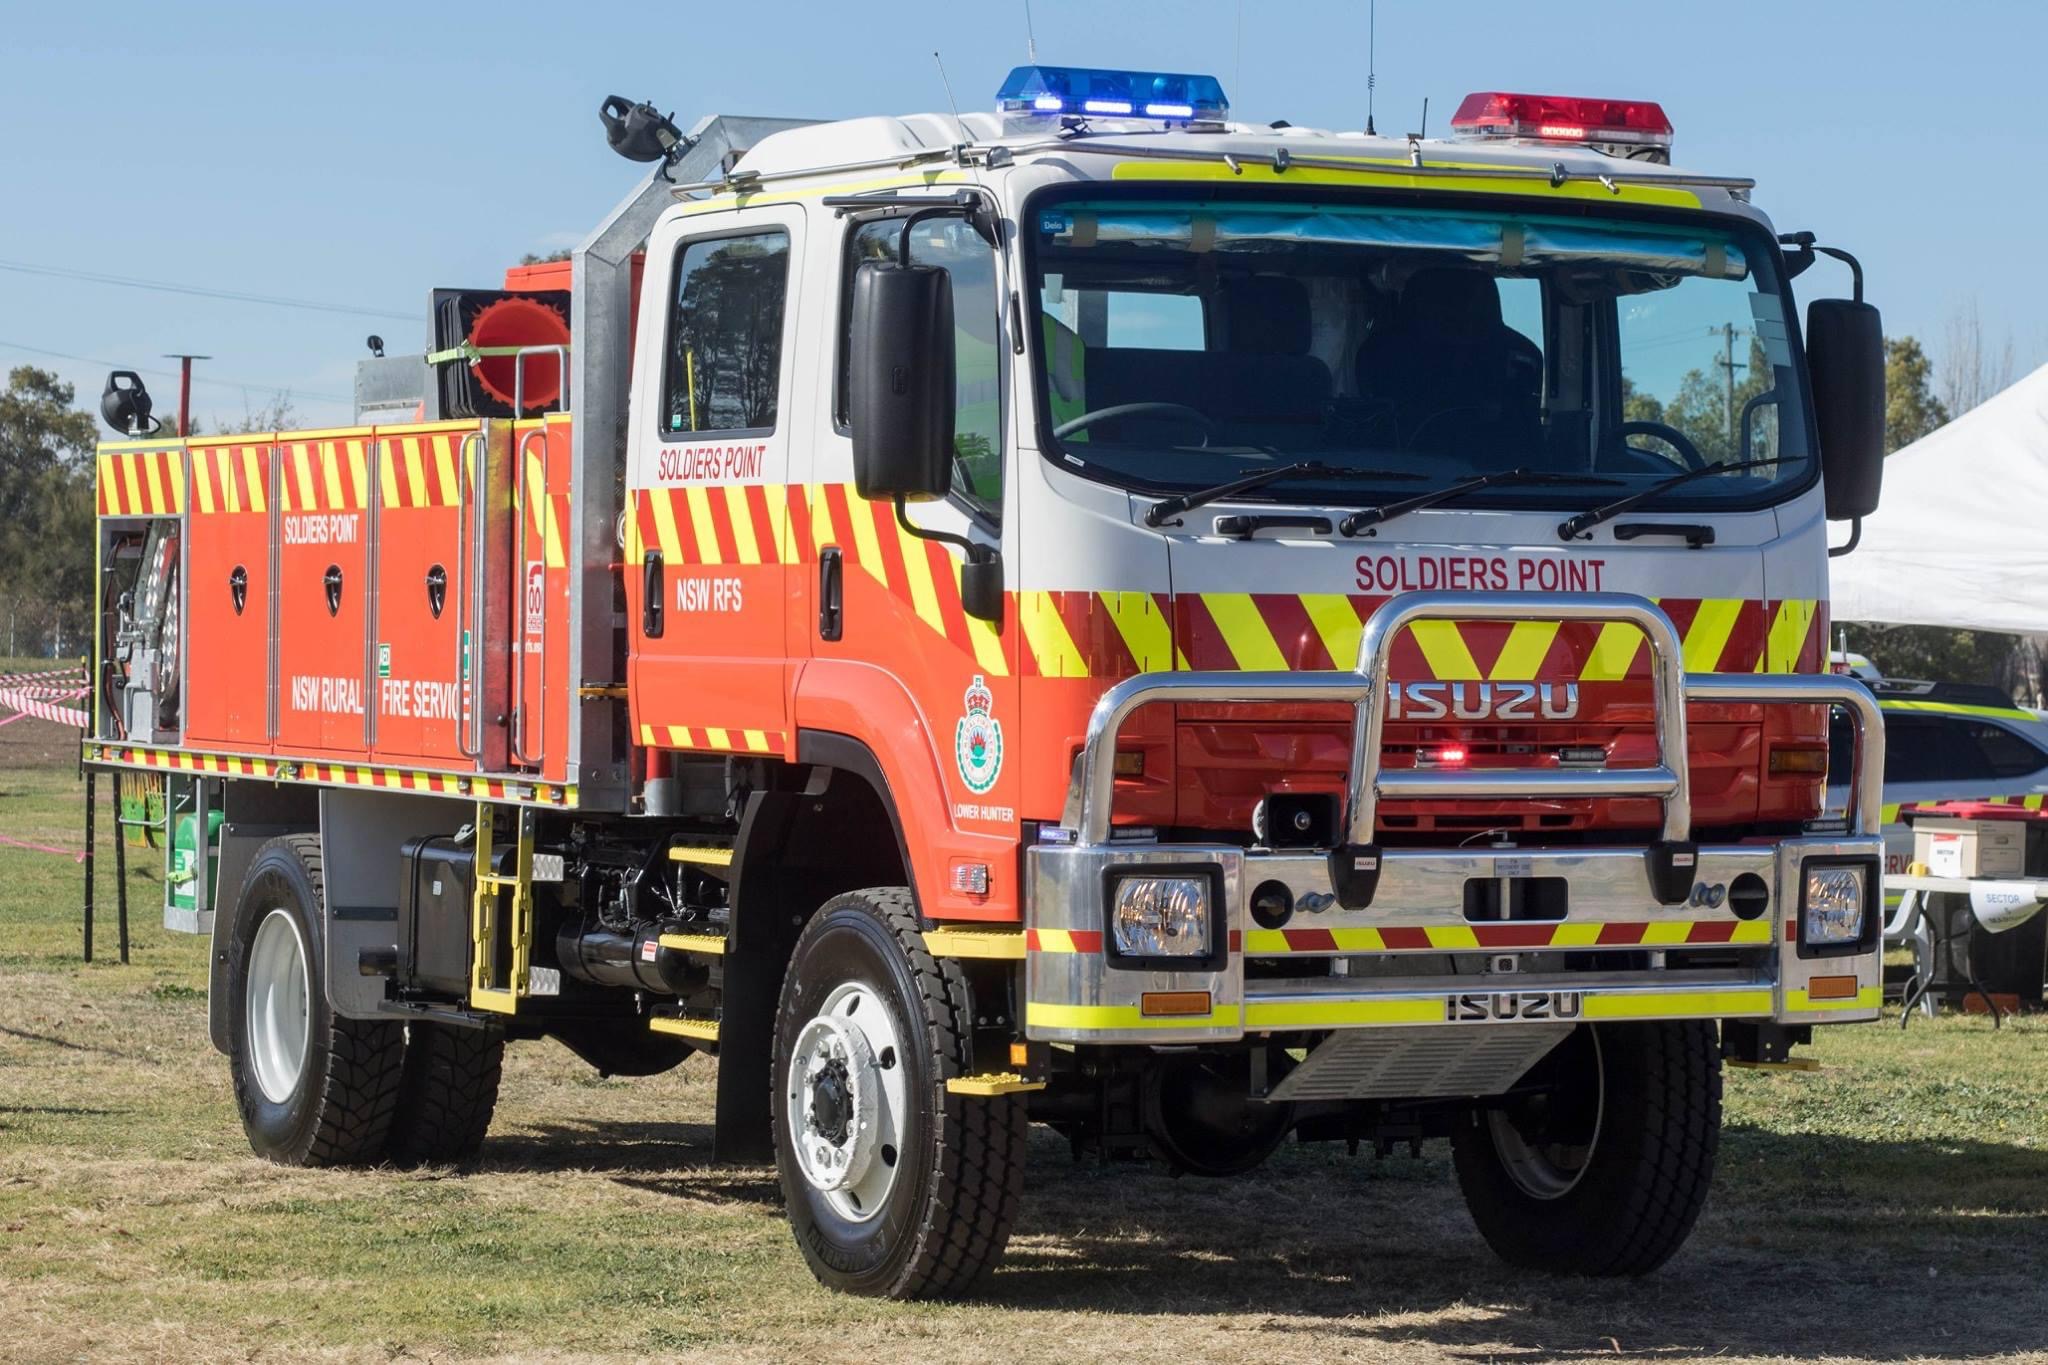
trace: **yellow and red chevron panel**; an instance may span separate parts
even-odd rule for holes
[[[1707,946],[1769,946],[1774,939],[1770,921],[1727,918],[1695,921],[1669,920],[1639,922],[1455,923],[1420,926],[1260,929],[1230,932],[1230,950],[1253,956],[1324,955],[1359,953],[1568,950],[1608,948]],[[1027,928],[1024,943],[1029,952],[1100,954],[1104,947],[1104,931]]]
[[[257,778],[283,783],[369,787],[564,807],[577,806],[576,787],[502,775],[469,775],[390,766],[260,757],[133,746],[89,741],[83,747],[84,762],[96,765]]]
[[[97,457],[97,514],[101,516],[132,517],[181,515],[185,509],[185,481],[183,451],[176,445],[166,447],[127,443],[102,444]]]
[[[266,442],[250,442],[244,437],[221,443],[191,443],[192,510],[200,516],[258,514],[268,514],[270,491],[270,445]],[[239,536],[253,534],[245,529],[234,532]]]
[[[698,726],[681,726],[642,724],[639,730],[639,741],[643,746],[682,749],[706,749],[724,752],[782,755],[788,747],[789,737],[786,732],[777,730],[748,730]]]

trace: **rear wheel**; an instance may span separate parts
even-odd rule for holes
[[[1453,1130],[1453,1152],[1459,1181],[1478,1230],[1503,1260],[1533,1269],[1601,1276],[1640,1275],[1660,1267],[1685,1241],[1703,1208],[1711,1182],[1721,1117],[1722,1074],[1714,1026],[1704,1021],[1580,1026],[1529,1073],[1517,1097],[1498,1106],[1476,1109]]]
[[[468,1161],[478,1155],[493,1115],[501,1078],[504,1037],[496,1028],[468,1028],[429,1022],[413,1022],[409,1027],[396,1111],[388,1139],[388,1152],[393,1161],[407,1166]]]
[[[230,1060],[237,1102],[252,1148],[260,1155],[287,1165],[326,1166],[370,1163],[382,1157],[397,1098],[405,1035],[400,1024],[338,1018],[325,997],[324,937],[321,931],[322,867],[318,836],[294,835],[268,841],[253,860],[238,901],[227,979],[233,1034]]]
[[[903,1299],[949,1296],[965,1292],[1002,1256],[1021,1195],[1026,1119],[1022,1097],[968,1098],[947,1092],[945,1082],[972,1066],[970,992],[958,964],[927,953],[909,891],[890,888],[850,893],[828,902],[803,930],[792,956],[778,1011],[771,1097],[779,1174],[796,1240],[817,1278],[833,1289]]]

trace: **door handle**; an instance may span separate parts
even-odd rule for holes
[[[447,586],[447,575],[443,566],[437,563],[430,568],[425,579],[428,601],[432,616],[436,619],[440,618],[444,610]]]
[[[343,582],[343,572],[338,565],[330,565],[325,572],[323,579],[327,603],[331,616],[337,616],[341,601]]]
[[[248,577],[245,566],[237,564],[229,575],[229,584],[234,613],[239,617],[244,611],[247,593]]]
[[[664,630],[664,571],[663,556],[660,551],[648,551],[644,558],[642,633],[645,638],[660,638]]]
[[[843,633],[843,555],[840,547],[826,547],[820,555],[819,606],[818,630],[821,639],[828,641],[841,640]]]

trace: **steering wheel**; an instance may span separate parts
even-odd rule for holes
[[[1682,464],[1689,469],[1701,469],[1707,467],[1707,462],[1695,445],[1682,431],[1660,422],[1639,420],[1623,422],[1614,431],[1624,444],[1629,436],[1648,436],[1665,442],[1678,452]],[[1658,452],[1625,446],[1631,453],[1653,458],[1665,458]]]
[[[1215,425],[1206,415],[1194,408],[1178,403],[1159,401],[1148,401],[1114,405],[1086,412],[1055,427],[1053,434],[1060,439],[1082,431],[1100,422],[1142,416],[1162,417],[1184,421],[1199,428],[1202,435],[1201,445],[1206,446],[1215,431]]]

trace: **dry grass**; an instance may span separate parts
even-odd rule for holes
[[[1977,1020],[1833,1031],[1818,1050],[1828,1069],[1809,1076],[1730,1075],[1730,1123],[1713,1204],[1690,1246],[1657,1278],[1614,1284],[1513,1275],[1493,1260],[1468,1225],[1439,1149],[1378,1163],[1316,1148],[1289,1148],[1255,1178],[1222,1184],[1071,1165],[1061,1143],[1041,1137],[1012,1254],[975,1304],[893,1306],[832,1296],[813,1285],[784,1229],[772,1172],[708,1164],[711,1067],[698,1062],[655,1080],[602,1082],[552,1043],[513,1049],[500,1114],[479,1169],[417,1173],[288,1171],[254,1160],[241,1136],[220,1059],[206,1045],[203,943],[162,933],[153,907],[161,886],[138,869],[134,965],[76,962],[77,867],[65,859],[0,847],[0,1360],[217,1359],[370,1361],[484,1359],[948,1360],[1569,1361],[1582,1359],[2048,1359],[2048,1026],[2029,1020],[1996,1033]],[[77,788],[49,726],[31,747],[26,722],[1,732],[0,833],[75,846]]]

